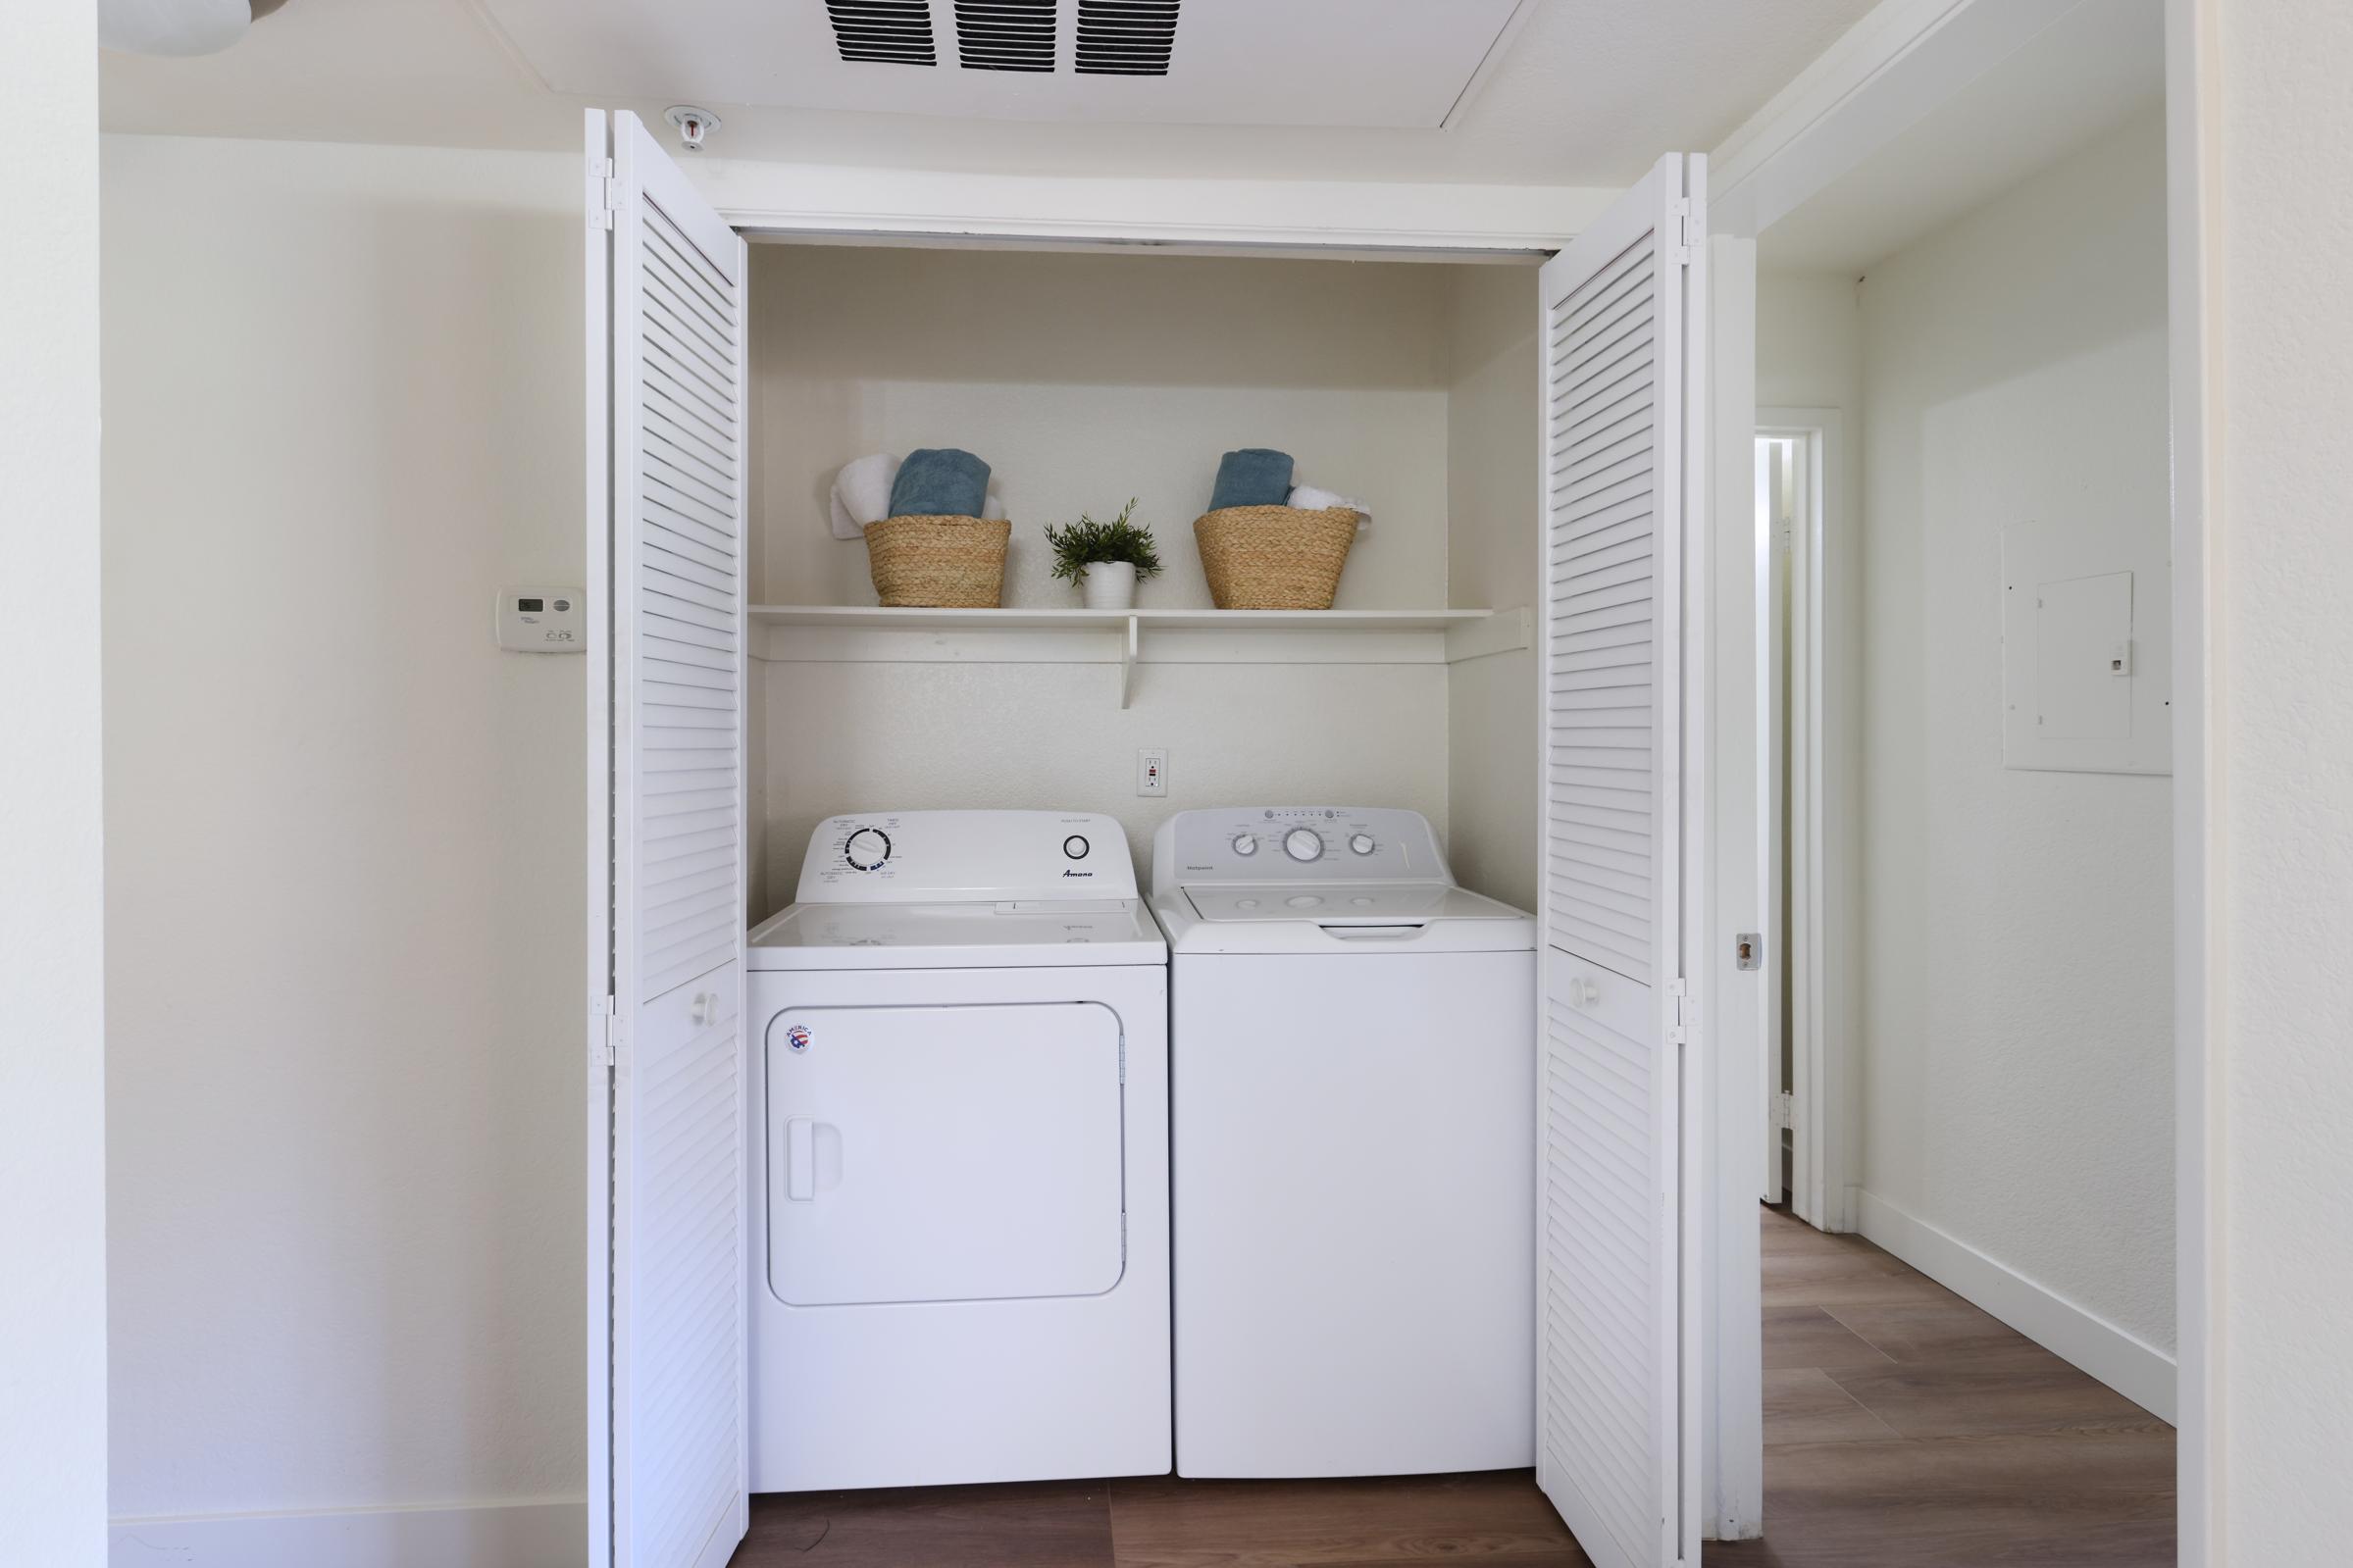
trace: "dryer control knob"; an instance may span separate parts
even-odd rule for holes
[[[867,871],[877,869],[889,859],[892,849],[890,838],[878,829],[864,828],[851,833],[844,844],[844,854],[847,862],[854,870]]]
[[[1349,839],[1349,846],[1354,853],[1360,856],[1372,854],[1376,847],[1376,841],[1370,834],[1356,833]]]
[[[1284,836],[1283,845],[1286,854],[1297,862],[1311,862],[1320,858],[1324,847],[1321,836],[1311,829],[1295,828]]]
[[[1258,852],[1259,845],[1255,835],[1246,833],[1236,835],[1231,841],[1230,848],[1237,856],[1246,858],[1253,856]]]

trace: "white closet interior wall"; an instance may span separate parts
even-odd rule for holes
[[[1155,531],[1166,572],[1139,592],[1148,607],[1206,607],[1210,600],[1191,532],[1225,449],[1264,444],[1293,453],[1301,479],[1364,499],[1376,517],[1352,553],[1337,602],[1341,609],[1440,609],[1458,566],[1469,566],[1451,602],[1477,607],[1526,604],[1535,466],[1534,361],[1510,370],[1510,352],[1533,356],[1534,270],[1524,266],[762,244],[752,247],[754,597],[771,604],[873,604],[866,550],[831,535],[825,508],[834,470],[865,452],[962,445],[993,463],[1013,527],[1004,599],[1009,606],[1077,606],[1076,590],[1052,578],[1043,525],[1113,516],[1131,495]],[[1474,886],[1524,905],[1533,844],[1532,753],[1504,760],[1506,731],[1528,752],[1525,649],[1451,666],[1438,663],[1152,664],[1139,673],[1135,705],[1120,710],[1115,666],[1013,661],[1008,645],[966,634],[936,662],[757,663],[751,743],[767,769],[755,784],[753,919],[790,901],[809,829],[827,814],[867,807],[1071,807],[1115,815],[1139,856],[1168,811],[1255,799],[1335,800],[1412,807],[1446,828]],[[1136,749],[1170,750],[1168,797],[1135,795]],[[1450,761],[1450,710],[1464,702],[1470,763]],[[1449,810],[1456,777],[1472,775],[1473,812]],[[1497,788],[1528,797],[1519,818],[1488,809]]]
[[[1448,408],[1448,582],[1453,603],[1504,611],[1532,605],[1542,450],[1534,405],[1539,347],[1531,278],[1517,269],[1456,268],[1448,296],[1449,397]],[[1449,849],[1453,872],[1465,885],[1523,909],[1536,909],[1538,818],[1535,663],[1530,649],[1516,649],[1449,665]]]

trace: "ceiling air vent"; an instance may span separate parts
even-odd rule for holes
[[[928,0],[827,0],[827,10],[834,29],[841,58],[846,62],[874,62],[932,66],[936,64],[935,43]]]
[[[1081,74],[1165,76],[1168,73],[1180,0],[1079,0],[1074,70]]]
[[[968,70],[1049,73],[1054,69],[1056,0],[956,0],[954,9],[960,66]]]

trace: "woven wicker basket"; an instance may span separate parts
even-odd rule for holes
[[[1194,529],[1214,604],[1221,609],[1329,609],[1358,524],[1356,512],[1346,508],[1314,510],[1275,505],[1217,509],[1202,515]]]
[[[909,515],[881,520],[865,526],[871,573],[882,606],[994,608],[1000,604],[1010,522],[950,515]]]

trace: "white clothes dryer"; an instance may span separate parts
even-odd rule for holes
[[[830,818],[812,834],[794,903],[748,936],[751,1142],[751,1490],[758,1492],[1167,1473],[1171,1457],[1164,942],[1139,896],[1123,832],[1111,818],[1081,813],[927,811]]]
[[[1409,810],[1316,807],[1182,811],[1161,825],[1154,842],[1151,892],[1171,946],[1176,1471],[1194,1477],[1304,1477],[1462,1471],[1529,1466],[1534,1460],[1535,930],[1525,913],[1456,886],[1429,823]]]

